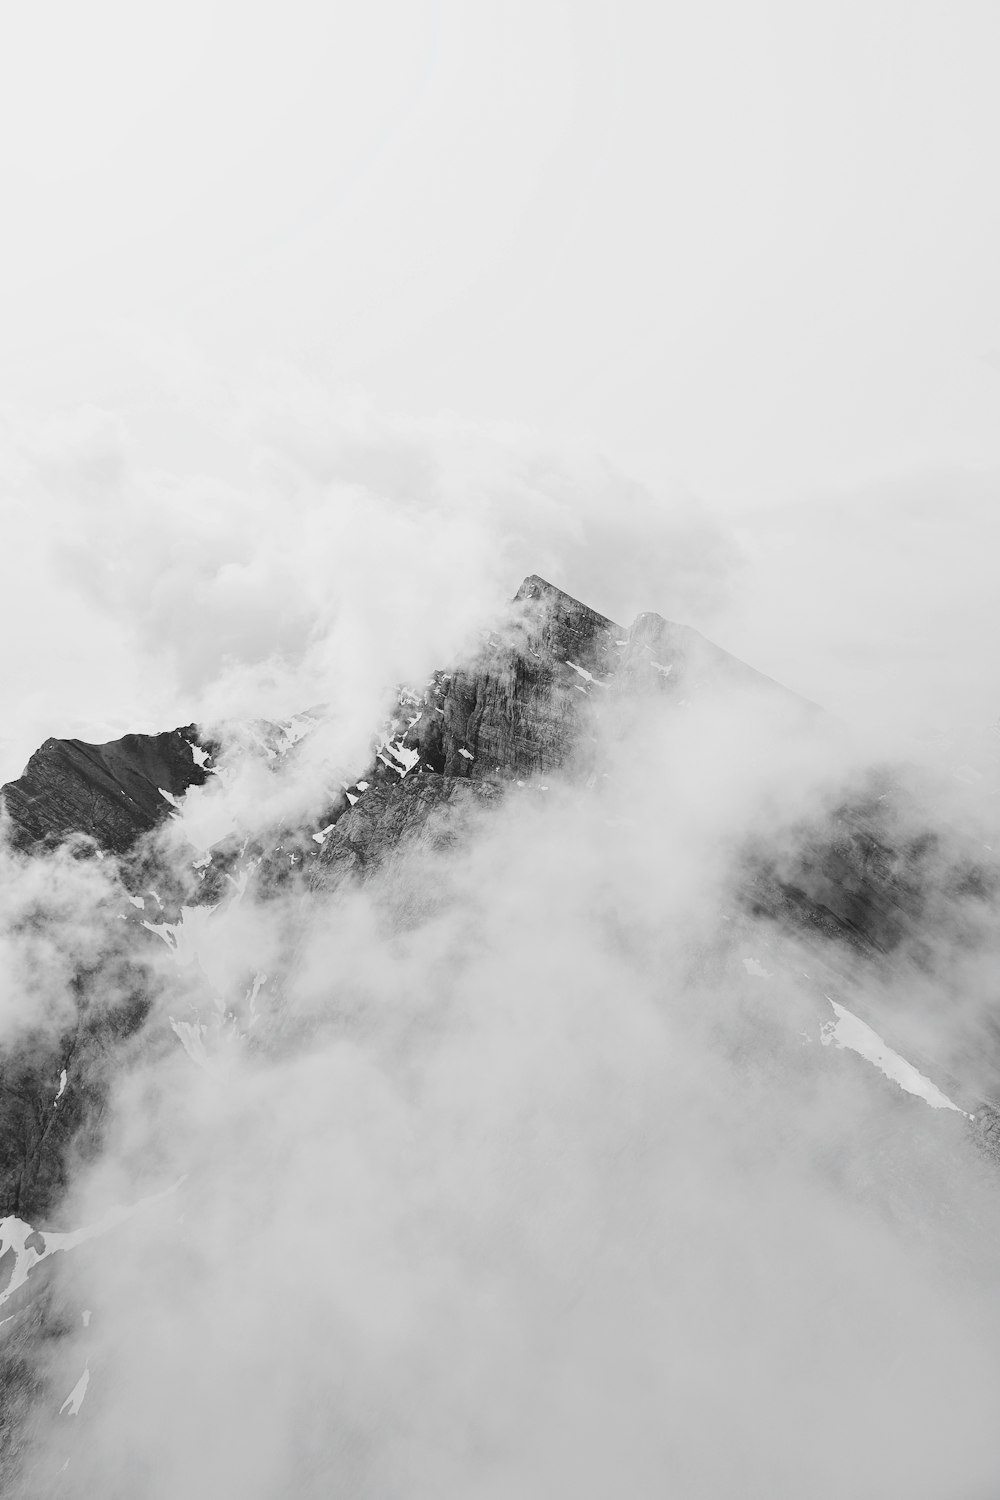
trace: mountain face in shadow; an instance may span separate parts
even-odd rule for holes
[[[106,853],[124,854],[168,815],[172,799],[206,780],[193,725],[156,735],[131,734],[98,746],[74,739],[49,738],[30,759],[21,777],[0,789],[10,824],[11,841],[18,848],[54,847],[76,835],[85,835]]]

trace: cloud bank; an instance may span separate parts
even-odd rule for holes
[[[832,985],[856,1007],[878,1004],[878,985],[748,917],[737,896],[740,847],[777,824],[813,814],[851,767],[851,751],[824,731],[793,736],[752,700],[725,691],[689,708],[608,720],[607,775],[590,788],[554,779],[514,788],[499,808],[470,816],[445,850],[430,836],[398,850],[375,878],[332,895],[299,878],[271,902],[235,890],[210,914],[186,914],[178,945],[148,935],[149,1016],[115,1088],[103,1154],[77,1178],[65,1211],[75,1224],[99,1224],[115,1205],[146,1203],[115,1229],[63,1258],[56,1293],[68,1335],[48,1349],[40,1378],[62,1402],[89,1376],[77,1415],[35,1416],[26,1470],[38,1493],[127,1495],[324,1493],[442,1495],[661,1494],[665,1483],[693,1496],[987,1495],[998,1479],[991,1419],[1000,1387],[995,1250],[1000,1204],[992,1165],[971,1148],[964,1114],[930,1108],[850,1052],[823,1045]]]

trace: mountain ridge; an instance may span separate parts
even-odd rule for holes
[[[121,927],[157,929],[143,908],[153,885],[161,921],[176,920],[182,905],[218,903],[237,883],[251,881],[258,899],[268,899],[302,876],[311,892],[330,892],[353,880],[365,880],[399,849],[422,841],[441,849],[461,835],[468,810],[489,807],[514,789],[557,775],[590,788],[602,777],[598,727],[651,700],[681,714],[701,693],[734,689],[814,727],[823,712],[693,632],[647,611],[623,628],[538,576],[529,574],[515,594],[506,626],[487,635],[468,661],[434,672],[421,689],[403,689],[359,780],[335,789],[317,824],[280,825],[253,841],[233,834],[196,858],[179,888],[149,843],[189,789],[208,783],[218,746],[192,724],[154,736],[131,735],[100,745],[52,738],[32,756],[22,777],[1,789],[12,849],[28,859],[66,845],[77,854],[118,860],[126,904]],[[992,903],[1000,887],[996,872],[957,860],[942,876],[937,835],[903,839],[892,822],[898,795],[890,779],[847,796],[820,823],[799,828],[784,853],[746,850],[740,900],[748,915],[879,966],[913,942],[928,909],[948,880]],[[0,1133],[8,1143],[6,1167],[0,1154],[0,1213],[29,1205],[45,1213],[62,1178],[68,1119],[76,1117],[76,1077],[86,1059],[90,1090],[79,1109],[79,1125],[100,1106],[107,1083],[84,1046],[75,1064],[68,1033],[52,1051],[43,1084],[33,1062],[0,1061]],[[146,1009],[138,976],[128,986],[129,1000],[109,1022],[112,1051],[141,1024]],[[266,725],[256,737],[269,764],[279,767],[308,724],[291,733]],[[51,1132],[46,1095],[64,1065],[71,1085],[59,1130]],[[96,1020],[83,1006],[73,1034],[88,1035]]]

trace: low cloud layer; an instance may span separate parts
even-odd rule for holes
[[[738,534],[681,495],[668,500],[593,459],[541,452],[523,433],[392,419],[272,369],[235,391],[206,386],[204,419],[248,460],[222,477],[153,471],[119,418],[93,409],[60,419],[10,413],[4,460],[19,554],[5,553],[7,614],[34,627],[3,638],[13,682],[38,683],[6,726],[11,776],[46,733],[106,736],[195,720],[220,739],[215,774],[170,821],[157,844],[171,887],[128,900],[113,862],[41,861],[8,869],[2,1033],[7,1046],[34,1046],[60,1089],[58,1035],[78,1000],[72,964],[91,959],[90,1017],[145,994],[151,1010],[98,1080],[105,1138],[75,1161],[57,1227],[95,1230],[51,1265],[64,1336],[45,1345],[36,1369],[42,1395],[22,1431],[28,1493],[159,1495],[392,1494],[448,1496],[659,1494],[666,1479],[685,1494],[986,1496],[995,1486],[997,1195],[992,1168],[972,1147],[974,1091],[992,1086],[994,932],[981,900],[960,898],[931,946],[877,975],[751,921],[739,896],[747,847],[790,853],[801,832],[925,720],[915,675],[895,672],[891,646],[921,593],[895,551],[900,533],[886,510],[864,572],[834,526],[826,549],[779,526]],[[323,894],[292,865],[286,894],[262,903],[237,869],[214,909],[176,918],[170,894],[198,888],[192,859],[218,838],[305,820],[305,843],[338,784],[361,774],[396,685],[468,656],[527,572],[540,572],[623,623],[644,607],[699,626],[758,665],[819,700],[859,630],[873,646],[837,707],[855,724],[781,722],[732,691],[672,711],[605,716],[604,775],[591,787],[530,783],[470,822],[446,856],[426,842],[400,853],[367,885]],[[972,765],[962,716],[980,682],[985,640],[968,614],[960,693],[944,699],[955,639],[942,627],[927,669],[955,732],[942,781],[928,775],[906,805],[907,836],[945,822],[978,848],[993,842],[988,753]],[[933,1109],[836,1041],[830,997],[868,1021],[915,1067],[960,1087],[956,1109]],[[276,775],[256,741],[265,718],[310,726]],[[905,727],[869,711],[881,673],[907,714]],[[848,599],[862,575],[886,580],[855,620]],[[842,617],[803,609],[826,590],[844,598]],[[935,549],[909,551],[929,571]]]
[[[440,1496],[661,1494],[665,1484],[696,1496],[987,1496],[998,1480],[992,1418],[1000,1388],[995,1250],[1000,1214],[994,1167],[973,1149],[964,1113],[931,1108],[849,1051],[827,1045],[831,986],[855,1008],[879,1004],[878,987],[745,915],[737,895],[741,846],[816,812],[852,767],[849,751],[821,726],[797,735],[750,699],[724,695],[690,707],[607,721],[606,775],[590,787],[530,782],[470,821],[444,852],[428,839],[400,851],[376,878],[332,896],[294,880],[288,895],[263,904],[235,889],[211,915],[187,914],[175,945],[149,935],[150,1018],[115,1089],[102,1157],[78,1177],[65,1210],[74,1224],[100,1224],[113,1206],[146,1201],[126,1222],[63,1258],[57,1295],[73,1333],[53,1346],[41,1373],[51,1395],[68,1398],[90,1372],[79,1414],[38,1418],[27,1459],[38,1492],[58,1473],[60,1494],[273,1496],[281,1493]]]

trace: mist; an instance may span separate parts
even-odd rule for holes
[[[27,854],[0,823],[0,1156],[15,1163],[58,1143],[51,1179],[18,1182],[0,1232],[0,1486],[13,1497],[404,1497],[915,1497],[986,1500],[1000,1490],[998,969],[998,411],[997,12],[987,3],[679,4],[586,0],[174,4],[168,14],[97,0],[11,17],[0,92],[0,180],[8,213],[0,280],[0,784],[52,736],[96,743],[183,726],[208,770],[137,847],[117,856],[86,834]],[[622,687],[567,661],[565,697],[588,704],[580,756],[557,772],[510,778],[480,764],[434,809],[337,863],[325,857],[375,765],[396,793],[412,768],[383,754],[435,672],[473,670],[488,642],[526,648],[513,592],[534,573],[627,629],[641,611],[690,628],[790,691],[719,674],[692,694]],[[884,881],[881,947],[857,916],[868,879]]]
[[[445,1494],[661,1493],[665,1484],[686,1494],[986,1496],[998,1479],[991,1418],[1000,1386],[996,1246],[1000,1209],[994,1165],[976,1149],[966,1107],[932,1108],[851,1052],[824,1044],[833,998],[894,1023],[881,998],[889,980],[749,914],[739,895],[742,850],[765,836],[776,846],[864,768],[856,747],[814,716],[786,718],[725,687],[683,710],[650,703],[600,715],[600,777],[534,779],[401,845],[368,880],[331,889],[304,871],[276,896],[240,880],[212,911],[185,909],[170,943],[138,928],[151,1008],[114,1083],[101,1152],[75,1175],[62,1215],[68,1225],[99,1225],[120,1205],[139,1205],[124,1222],[60,1257],[55,1292],[65,1336],[44,1350],[38,1379],[60,1401],[90,1372],[78,1414],[33,1415],[26,1452],[27,1493],[130,1495]],[[920,1053],[941,1056],[956,1020],[938,1004]],[[184,804],[162,837],[179,866],[185,815]],[[940,985],[951,956],[945,941],[922,970]],[[949,1005],[987,1008],[987,997],[952,984]],[[292,756],[277,778],[309,779]]]

